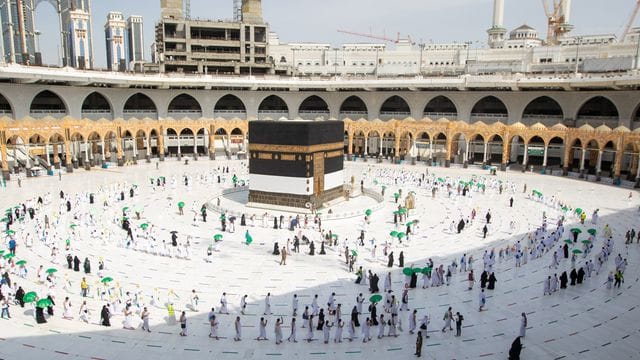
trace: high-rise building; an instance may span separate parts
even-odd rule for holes
[[[156,26],[156,37],[157,61],[160,71],[165,72],[247,74],[264,74],[273,72],[273,65],[268,56],[268,45],[267,36],[270,27],[263,20],[260,0],[242,0],[241,15],[241,21],[186,20],[179,11],[182,0],[161,0],[162,12],[162,19]]]
[[[36,34],[34,22],[34,0],[2,0],[0,3],[0,26],[2,33],[2,59],[4,62],[25,64],[36,64],[40,62],[40,55],[36,56],[36,51],[35,40]]]
[[[127,53],[128,47],[128,38],[126,32],[126,23],[123,14],[120,12],[112,12],[114,11],[108,13],[105,25],[106,54],[107,58],[107,66],[109,70],[116,71],[125,71],[127,67],[128,61]]]
[[[144,62],[144,44],[143,21],[142,16],[131,15],[127,20],[128,53],[128,57],[130,64],[130,69],[135,70]]]
[[[92,31],[91,0],[61,0],[60,14],[62,27],[61,31],[63,36],[62,40],[63,56],[62,62],[64,66],[69,66],[82,69],[93,68],[93,44]]]

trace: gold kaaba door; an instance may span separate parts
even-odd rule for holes
[[[323,192],[324,186],[324,152],[319,152],[314,154],[314,159],[313,157],[314,165],[314,195],[319,196]]]

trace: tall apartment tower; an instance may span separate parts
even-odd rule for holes
[[[36,34],[34,20],[34,0],[2,0],[0,3],[0,27],[2,34],[1,50],[3,62],[26,64],[38,64],[41,58],[38,53],[36,57]]]
[[[107,15],[107,20],[105,24],[105,29],[106,51],[108,69],[112,71],[125,71],[127,67],[128,59],[127,60],[128,40],[126,30],[126,23],[123,14],[120,12],[109,12]]]
[[[131,70],[135,70],[139,67],[141,67],[144,62],[144,44],[143,21],[143,17],[141,16],[132,15],[127,20],[128,53],[128,57]]]
[[[81,69],[89,69],[93,67],[93,48],[91,6],[91,0],[61,0],[61,8],[59,9],[62,27],[61,31],[63,36],[63,65]]]

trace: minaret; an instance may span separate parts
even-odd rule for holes
[[[498,48],[502,47],[503,42],[505,38],[507,31],[504,27],[504,0],[494,0],[493,19],[493,23],[491,28],[487,32],[489,36],[488,39],[488,44],[490,48]]]

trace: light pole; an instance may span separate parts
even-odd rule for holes
[[[419,44],[420,52],[419,63],[418,67],[418,71],[419,75],[422,75],[422,71],[423,55],[425,45],[426,44],[423,43]]]
[[[465,73],[468,73],[468,67],[470,52],[470,47],[472,43],[472,41],[466,41],[465,43],[467,46],[466,52],[465,67]]]
[[[578,37],[574,38],[576,39],[576,50],[575,67],[575,75],[577,76],[579,69],[579,48],[582,38],[578,36]]]

